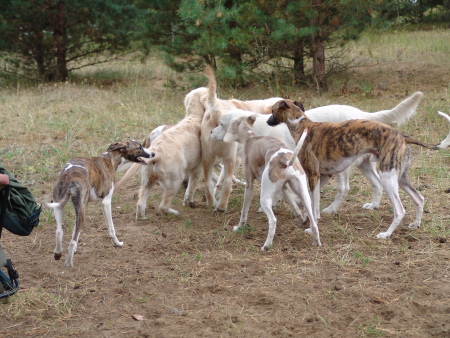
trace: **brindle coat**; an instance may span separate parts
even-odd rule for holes
[[[89,201],[101,199],[105,218],[110,236],[116,246],[122,246],[124,242],[119,242],[116,236],[114,226],[112,221],[111,204],[112,195],[114,190],[114,174],[123,159],[133,162],[146,164],[141,158],[147,158],[151,155],[144,150],[142,146],[138,142],[126,139],[121,142],[110,145],[106,152],[99,157],[78,157],[70,159],[60,173],[56,184],[53,191],[53,202],[46,205],[54,209],[55,217],[57,225],[56,234],[56,245],[54,253],[55,259],[60,260],[62,253],[62,240],[63,236],[62,221],[62,211],[66,203],[71,199],[75,209],[76,219],[76,223],[70,243],[67,258],[65,262],[65,266],[73,266],[73,256],[76,251],[78,240],[86,218],[87,208]]]
[[[313,194],[313,207],[316,217],[319,218],[319,186],[321,176],[326,177],[344,171],[357,157],[368,153],[372,154],[372,160],[378,163],[378,172],[380,181],[394,209],[394,219],[387,232],[378,233],[378,238],[388,238],[403,219],[405,212],[398,193],[398,185],[413,199],[416,206],[416,220],[408,227],[417,229],[420,225],[423,209],[424,197],[412,187],[408,180],[407,171],[411,161],[411,150],[408,144],[415,144],[432,150],[444,149],[450,146],[450,133],[441,144],[430,145],[405,135],[393,128],[380,122],[368,120],[351,120],[339,123],[316,123],[307,118],[300,103],[289,100],[280,100],[272,107],[272,115],[267,122],[270,125],[276,125],[280,123],[286,123],[294,139],[298,141],[305,128],[308,133],[299,155],[300,161],[308,177],[309,187]],[[438,113],[441,115],[450,121],[450,117],[442,113]]]

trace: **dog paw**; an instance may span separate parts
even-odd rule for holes
[[[241,226],[239,225],[233,227],[233,232],[236,232],[240,230],[241,228]]]
[[[376,238],[381,239],[386,239],[390,237],[390,234],[387,232],[380,232],[376,237]]]
[[[327,207],[322,210],[322,213],[329,214],[335,214],[337,212],[336,208],[335,208],[331,206]]]
[[[363,209],[372,210],[374,210],[378,208],[378,206],[377,206],[371,202],[369,203],[367,203],[362,206]]]
[[[314,246],[318,246],[318,247],[322,246],[322,244],[320,240],[321,239],[313,239],[312,245]]]
[[[416,229],[420,228],[420,222],[415,221],[415,222],[412,223],[408,225],[408,228],[412,229]]]
[[[214,212],[223,213],[227,212],[226,211],[226,209],[224,209],[216,207],[214,210]]]

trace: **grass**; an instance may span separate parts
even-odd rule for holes
[[[37,281],[0,306],[0,316],[19,323],[29,316],[34,335],[81,334],[83,330],[72,326],[73,319],[88,316],[86,307],[92,311],[90,293],[99,305],[107,304],[110,326],[122,322],[124,314],[115,318],[112,294],[128,306],[127,299],[141,311],[154,306],[153,299],[163,302],[177,292],[184,292],[179,304],[170,305],[178,308],[185,303],[193,322],[196,312],[196,302],[208,297],[207,307],[220,310],[230,318],[226,323],[229,334],[246,335],[252,322],[265,328],[266,323],[282,322],[284,302],[279,301],[264,309],[269,294],[282,294],[286,286],[293,290],[291,303],[312,305],[321,300],[325,304],[352,299],[355,294],[340,285],[352,276],[359,281],[351,286],[365,292],[350,306],[361,312],[349,321],[359,336],[383,336],[386,320],[368,312],[372,306],[365,293],[383,286],[383,292],[394,292],[411,282],[410,275],[423,264],[429,267],[420,286],[445,278],[446,242],[450,234],[446,189],[450,188],[450,156],[448,150],[434,151],[413,147],[414,156],[410,174],[411,181],[426,197],[426,212],[422,230],[398,229],[392,241],[376,241],[375,235],[386,228],[393,217],[385,197],[379,211],[360,211],[361,205],[371,199],[370,188],[363,176],[356,172],[351,181],[352,190],[337,216],[324,215],[319,224],[324,244],[322,248],[311,248],[311,240],[283,205],[277,211],[277,217],[283,220],[279,224],[272,249],[261,254],[260,249],[267,234],[267,222],[264,216],[256,213],[259,199],[255,190],[248,225],[236,234],[230,229],[238,223],[244,188],[237,185],[230,200],[228,214],[214,214],[202,206],[192,211],[181,206],[181,198],[177,197],[175,207],[181,212],[179,216],[156,217],[149,207],[149,221],[129,224],[134,217],[135,201],[116,195],[113,202],[114,219],[122,220],[119,239],[145,230],[145,236],[136,235],[136,242],[125,241],[127,248],[111,249],[106,232],[92,236],[106,247],[101,253],[92,252],[82,245],[81,259],[89,256],[101,276],[90,276],[84,281],[78,280],[75,273],[65,279],[56,275],[63,269],[58,266],[53,271],[37,277]],[[75,73],[67,84],[7,84],[0,90],[0,111],[2,115],[0,138],[0,161],[29,187],[38,199],[51,194],[58,171],[73,156],[95,156],[105,151],[109,144],[127,137],[141,140],[157,125],[177,123],[184,115],[183,99],[188,90],[206,84],[202,74],[175,74],[156,59],[149,59],[144,63],[116,63],[89,68]],[[438,143],[449,132],[449,126],[436,114],[437,110],[450,113],[450,77],[446,75],[450,68],[449,47],[450,30],[438,29],[424,31],[368,32],[353,46],[351,57],[362,66],[330,77],[330,91],[319,96],[313,91],[278,83],[258,83],[238,91],[219,85],[219,97],[246,99],[276,96],[288,93],[290,97],[301,99],[307,108],[334,103],[353,105],[367,111],[389,109],[416,90],[424,91],[425,98],[412,120],[399,128],[402,132],[431,143]],[[343,333],[337,319],[324,306],[320,309],[310,310],[295,315],[324,328],[322,334]],[[43,238],[42,233],[52,233],[55,219],[45,210],[35,240],[26,249],[30,256],[43,245],[44,257],[51,255],[53,234]],[[96,231],[104,231],[103,218],[99,206],[89,207],[89,219]],[[418,289],[402,294],[398,302],[421,302]],[[70,206],[65,209],[66,241],[75,220]],[[140,253],[119,267],[127,270],[122,275],[117,262],[118,249],[120,258],[130,251]],[[334,184],[324,187],[322,204],[334,199]],[[408,220],[412,219],[413,205],[402,192]],[[149,200],[149,206],[158,204],[162,195],[156,188]],[[106,280],[113,280],[110,294],[100,294]],[[139,259],[154,261],[153,269],[142,269]],[[80,239],[91,244],[88,230]],[[220,284],[222,291],[215,296],[215,284]],[[140,289],[154,286],[153,294]],[[189,295],[195,295],[195,302],[189,304]],[[177,291],[164,291],[173,284]],[[196,193],[202,204],[202,189]],[[17,326],[17,337],[25,333]],[[137,277],[133,274],[135,266],[140,271]],[[382,285],[383,278],[394,280]],[[207,319],[215,320],[213,311]],[[311,295],[316,288],[322,292]],[[238,300],[226,297],[233,294]]]

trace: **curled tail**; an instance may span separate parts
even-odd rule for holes
[[[422,99],[424,95],[422,92],[419,91],[414,93],[409,97],[398,104],[397,106],[390,110],[386,110],[373,113],[377,116],[376,120],[383,123],[391,123],[395,122],[399,126],[405,123],[415,114],[416,110]]]
[[[441,143],[433,145],[427,144],[422,142],[418,140],[416,140],[410,137],[406,137],[405,141],[410,144],[414,144],[419,145],[426,148],[434,150],[445,149],[449,147],[450,147],[450,130],[447,136]],[[438,114],[447,119],[450,124],[450,117],[446,114],[442,112],[438,112]]]
[[[307,129],[305,129],[300,138],[293,152],[292,156],[286,164],[288,166],[292,166],[295,161],[302,146],[307,135]]]

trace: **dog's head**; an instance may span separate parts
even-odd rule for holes
[[[234,119],[231,123],[223,139],[224,142],[232,142],[234,141],[242,143],[246,140],[248,134],[253,132],[251,129],[258,115],[250,115],[249,117],[245,116]]]
[[[126,139],[117,143],[111,144],[107,150],[108,154],[109,153],[117,152],[125,160],[138,163],[145,164],[144,158],[151,158],[155,156],[155,154],[143,148],[139,142],[130,139]]]
[[[272,108],[272,114],[267,121],[268,126],[275,126],[282,123],[286,123],[290,120],[298,119],[301,117],[306,117],[304,108],[302,103],[297,101],[293,101],[288,99],[284,99],[276,102]]]

